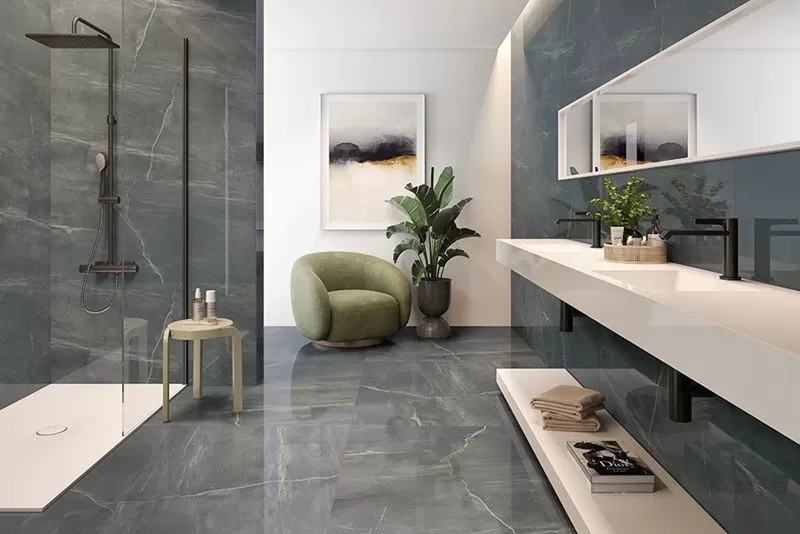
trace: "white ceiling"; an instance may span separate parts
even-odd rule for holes
[[[497,49],[507,35],[529,0],[265,0],[265,36],[267,49],[301,50],[428,49]]]

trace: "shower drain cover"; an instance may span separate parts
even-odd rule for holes
[[[60,434],[66,432],[68,429],[68,427],[64,425],[49,425],[51,426],[46,426],[36,431],[37,436],[51,436]]]

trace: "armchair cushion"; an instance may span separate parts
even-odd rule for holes
[[[340,290],[329,293],[331,308],[331,329],[325,341],[334,342],[343,342],[387,337],[395,334],[398,330],[400,312],[398,304],[395,298],[385,293],[363,290]]]

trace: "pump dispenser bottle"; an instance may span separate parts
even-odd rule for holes
[[[201,322],[205,319],[206,313],[206,304],[202,297],[201,288],[196,288],[195,294],[192,303],[192,320],[196,322]]]

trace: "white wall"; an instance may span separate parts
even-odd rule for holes
[[[289,288],[291,266],[299,256],[312,252],[334,250],[358,251],[390,260],[394,246],[382,232],[321,231],[320,212],[320,95],[324,93],[425,93],[427,97],[427,164],[438,169],[451,164],[456,172],[456,197],[472,196],[476,199],[466,210],[458,224],[479,230],[484,238],[462,242],[473,260],[453,260],[446,274],[454,279],[453,304],[447,318],[454,325],[510,325],[508,271],[495,261],[495,239],[510,235],[510,45],[505,41],[499,52],[484,50],[267,50],[265,60],[265,147],[264,234],[265,324],[272,326],[293,325]],[[403,266],[408,273],[408,257]]]

